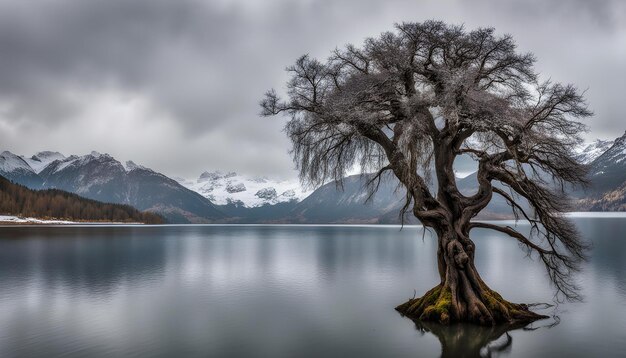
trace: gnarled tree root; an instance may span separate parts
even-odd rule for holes
[[[482,287],[482,296],[475,302],[468,302],[460,297],[453,298],[451,289],[441,284],[427,292],[423,297],[411,299],[395,308],[403,315],[415,321],[437,322],[446,325],[459,322],[474,323],[484,325],[530,323],[537,320],[550,317],[531,312],[526,304],[517,304],[506,301],[496,292],[486,287]],[[469,308],[480,306],[479,310]]]

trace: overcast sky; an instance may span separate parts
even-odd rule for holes
[[[94,150],[108,153],[122,160],[132,160],[172,176],[196,177],[204,170],[235,170],[243,173],[293,177],[293,165],[288,155],[289,144],[282,131],[285,118],[259,118],[258,102],[266,90],[273,87],[283,89],[286,76],[283,70],[301,54],[307,53],[324,59],[334,47],[350,43],[360,44],[365,38],[393,28],[395,22],[438,19],[472,28],[491,25],[500,33],[511,33],[522,51],[533,51],[538,59],[537,68],[545,78],[572,83],[587,90],[587,99],[596,116],[588,121],[591,131],[587,138],[615,138],[626,129],[626,1],[556,1],[534,0],[435,1],[225,0],[204,1],[182,0],[109,0],[103,1],[61,0],[0,0],[0,149],[27,155],[43,150],[56,150],[68,154],[84,154]]]

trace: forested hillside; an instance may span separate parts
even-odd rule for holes
[[[198,193],[186,188],[174,180],[160,173],[129,161],[125,165],[109,155],[96,152],[81,156],[72,155],[66,158],[62,153],[47,151],[38,153],[29,158],[21,156],[5,151],[0,154],[0,175],[14,182],[35,190],[44,189],[58,189],[79,195],[83,197],[102,202],[129,205],[139,210],[157,213],[171,223],[209,223],[228,218],[210,200]]]
[[[132,222],[137,222],[154,224],[163,223],[163,218],[157,214],[146,212],[142,212],[128,205],[110,204],[83,198],[78,195],[55,189],[37,191],[29,189],[24,186],[13,183],[3,177],[0,177],[0,214],[13,215],[28,217],[62,219],[74,221]]]

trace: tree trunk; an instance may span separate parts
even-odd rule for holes
[[[438,235],[438,266],[441,280],[440,284],[428,291],[423,297],[411,299],[395,308],[402,314],[414,320],[438,322],[444,324],[448,324],[456,322],[466,322],[484,325],[492,325],[502,323],[509,323],[530,322],[547,317],[530,311],[526,305],[512,303],[505,300],[496,292],[490,289],[483,281],[478,273],[474,264],[474,244],[469,238],[468,233],[462,232],[458,229],[436,230]]]

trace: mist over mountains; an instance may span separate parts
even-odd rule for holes
[[[46,151],[27,157],[5,151],[0,154],[0,176],[32,189],[58,189],[77,194],[86,198],[111,203],[130,205],[140,210],[158,213],[171,223],[400,223],[399,213],[404,203],[404,192],[396,179],[390,176],[382,181],[377,192],[365,203],[369,196],[364,187],[372,175],[355,175],[345,178],[341,188],[335,183],[329,183],[311,192],[303,190],[297,181],[240,175],[234,172],[206,171],[196,179],[170,178],[158,172],[129,161],[124,164],[109,155],[95,152],[81,156],[66,156],[58,152]],[[626,211],[626,133],[613,141],[597,141],[580,148],[577,159],[589,166],[590,187],[571,191],[576,200],[575,207],[577,211]],[[495,194],[493,200],[481,215],[485,218],[506,218],[511,216],[507,203]],[[457,179],[458,188],[465,194],[471,194],[477,188],[476,173]],[[466,171],[472,166],[464,157],[459,172]],[[407,223],[415,222],[412,217],[406,216]]]

